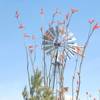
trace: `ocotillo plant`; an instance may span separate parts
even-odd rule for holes
[[[25,40],[32,40],[36,37],[33,35],[31,35],[23,31],[25,31],[25,25],[22,24],[20,20],[20,15],[18,11],[16,11],[16,16],[18,23],[18,27],[21,31],[23,36],[23,40],[26,53],[26,63],[27,71],[28,79],[29,89],[26,85],[22,93],[23,97],[24,100],[54,100],[53,91],[47,86],[49,85],[46,85],[44,86],[45,83],[43,82],[44,80],[44,75],[42,78],[42,71],[36,68],[35,65],[35,57],[36,59],[35,55],[35,51],[38,46],[36,44],[32,45],[32,44],[27,45],[25,44]],[[32,75],[29,69],[30,65],[32,65]]]
[[[43,70],[39,70],[39,68],[36,68],[34,64],[35,62],[35,52],[33,56],[33,53],[38,45],[30,45],[26,46],[24,42],[24,44],[26,51],[27,67],[28,81],[29,85],[29,89],[28,90],[25,86],[23,93],[22,92],[24,100],[65,100],[64,95],[65,92],[68,91],[68,87],[65,87],[64,84],[64,73],[66,66],[66,61],[67,63],[69,58],[70,60],[72,56],[77,56],[76,61],[75,69],[74,70],[72,80],[72,100],[74,100],[74,96],[75,98],[75,100],[79,100],[80,87],[81,83],[81,71],[84,58],[86,49],[91,38],[93,34],[96,29],[100,28],[100,27],[93,18],[89,20],[90,27],[89,31],[88,36],[85,43],[82,46],[77,44],[74,35],[70,30],[69,26],[73,15],[79,10],[72,8],[67,15],[63,15],[58,9],[54,12],[52,16],[52,20],[49,22],[48,27],[49,28],[45,29],[42,27],[41,26],[42,38],[42,46],[43,60],[42,58],[43,64]],[[16,17],[18,21],[19,28],[21,31],[23,33],[24,27],[24,25],[19,21],[20,15],[18,11],[16,13]],[[33,39],[34,37],[34,35],[30,35],[26,33],[23,34],[23,35],[25,40],[26,39],[29,38]],[[32,66],[32,74],[30,74],[29,68],[30,62]],[[40,12],[40,13],[42,17],[44,16],[44,12],[43,7]],[[56,19],[59,17],[61,17],[60,19]],[[76,82],[76,86],[75,84],[75,80],[77,80]],[[74,92],[75,90],[76,92],[76,93]]]
[[[81,71],[83,62],[86,49],[93,34],[96,29],[100,28],[100,27],[94,19],[89,19],[89,21],[88,21],[90,25],[90,27],[86,41],[84,44],[83,49],[82,55],[80,61],[78,65],[78,59],[77,57],[76,64],[74,72],[74,75],[72,79],[72,100],[73,100],[73,95],[74,95],[73,91],[74,81],[75,77],[75,73],[77,73],[78,79],[77,78],[77,83],[76,96],[76,100],[78,100],[80,91],[81,79]],[[78,73],[77,71],[78,68]]]

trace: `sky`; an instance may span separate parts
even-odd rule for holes
[[[23,100],[21,93],[25,85],[27,85],[26,61],[25,54],[25,50],[23,44],[22,33],[19,31],[17,21],[15,17],[15,14],[16,10],[19,10],[21,14],[21,20],[25,25],[25,31],[29,33],[33,33],[38,37],[37,41],[40,41],[41,32],[40,31],[40,27],[42,22],[41,19],[39,12],[41,8],[45,8],[45,13],[46,15],[44,23],[47,24],[49,19],[50,19],[53,11],[57,8],[61,10],[62,12],[67,13],[71,8],[75,8],[79,9],[79,12],[73,16],[70,26],[71,31],[75,34],[75,36],[80,44],[84,43],[86,39],[89,28],[88,18],[94,18],[100,25],[100,1],[98,0],[8,0],[10,1],[5,0],[1,0],[0,5],[0,100]],[[98,93],[98,89],[100,89],[100,77],[99,79],[100,73],[100,62],[99,64],[100,58],[100,52],[99,54],[100,48],[100,38],[99,40],[100,34],[100,29],[96,31],[95,32],[90,42],[86,51],[86,54],[82,69],[82,85],[81,83],[82,89],[81,96],[84,97],[86,91],[88,91],[97,97]],[[68,66],[66,69],[65,77],[66,83],[66,85],[71,86],[71,79],[73,70],[73,66]],[[73,63],[73,60],[71,60],[70,63]],[[80,100],[84,100],[86,99],[82,99]]]

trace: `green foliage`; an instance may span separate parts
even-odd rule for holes
[[[24,100],[28,100],[28,95],[27,88],[25,87],[22,93]]]
[[[30,81],[31,85],[29,90],[28,92],[26,87],[25,87],[22,93],[22,95],[24,99],[25,100],[54,100],[53,91],[47,86],[43,86],[42,82],[41,71],[40,71],[37,69],[34,74],[34,75],[31,76],[31,83]]]
[[[43,92],[42,99],[43,100],[54,100],[53,92],[49,87],[45,87]]]
[[[36,71],[34,75],[35,76],[31,76],[31,91],[33,95],[35,93],[33,92],[38,93],[40,92],[40,90],[42,83],[41,72],[37,70]]]

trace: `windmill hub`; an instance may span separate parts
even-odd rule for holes
[[[61,46],[61,43],[59,41],[58,43],[56,42],[55,41],[54,46],[57,47]]]

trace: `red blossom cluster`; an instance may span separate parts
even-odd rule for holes
[[[41,8],[40,11],[40,15],[43,16],[44,16],[45,13],[43,8]]]
[[[24,38],[29,39],[35,40],[36,38],[37,37],[33,34],[31,35],[27,33],[24,33]]]
[[[24,24],[20,24],[19,27],[19,29],[24,29],[25,28]]]
[[[33,51],[35,51],[38,46],[39,45],[34,45],[30,44],[28,47],[30,53],[31,53],[32,55]]]
[[[71,8],[71,10],[72,14],[73,14],[79,11],[79,10],[75,8]]]
[[[16,12],[16,18],[19,19],[20,15],[18,9]]]
[[[23,32],[23,35],[24,39],[28,39],[35,40],[36,38],[37,37],[33,34],[31,34],[27,33],[22,31],[24,31],[25,27],[26,26],[22,23],[20,23],[19,19],[20,15],[18,9],[15,14],[16,18],[18,22],[18,27],[21,31],[22,32]],[[35,50],[37,47],[37,45],[33,45],[31,44],[26,47],[28,48],[30,53],[32,53],[34,49]]]
[[[91,24],[94,24],[92,28],[93,31],[97,29],[100,29],[100,26],[97,22],[96,24],[94,19],[90,19],[87,21]]]
[[[100,29],[100,25],[96,24],[93,26],[93,30]]]
[[[95,20],[93,19],[89,19],[88,21],[90,24],[94,23]]]

